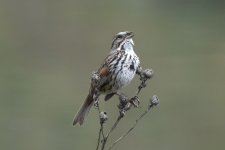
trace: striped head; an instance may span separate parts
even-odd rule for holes
[[[123,31],[125,32],[120,32],[116,34],[112,42],[111,50],[125,50],[129,49],[133,50],[134,43],[132,39],[133,35],[134,36],[133,32],[127,31]]]

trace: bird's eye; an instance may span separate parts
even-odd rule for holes
[[[123,38],[123,36],[122,35],[118,35],[117,38]]]

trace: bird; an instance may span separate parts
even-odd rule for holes
[[[104,60],[97,71],[97,73],[99,76],[99,81],[101,84],[97,86],[93,81],[91,81],[90,86],[89,92],[85,100],[76,114],[73,121],[73,125],[80,124],[81,126],[84,122],[85,118],[93,105],[95,100],[94,101],[94,96],[96,89],[101,94],[107,95],[105,97],[106,102],[109,99],[120,90],[131,82],[135,75],[137,71],[138,67],[140,67],[140,61],[134,50],[134,44],[135,46],[133,39],[132,39],[134,35],[133,32],[129,31],[124,31],[116,34],[113,39],[110,51],[108,55]]]

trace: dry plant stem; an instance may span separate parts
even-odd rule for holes
[[[145,82],[148,80],[144,78],[143,75],[140,74],[140,77],[141,83],[138,87],[138,92],[137,90],[136,95],[138,95],[140,93],[141,89],[145,87],[146,86]]]
[[[104,140],[105,137],[103,131],[103,124],[102,122],[99,130],[98,140],[96,150],[100,149],[99,148],[99,145],[101,141],[101,134]],[[100,112],[100,108],[98,102],[94,103],[96,104],[96,108],[98,109],[99,115],[101,111]]]
[[[115,129],[119,122],[122,118],[121,114],[120,117],[119,115],[116,121],[112,127],[107,135],[107,138],[111,132]]]
[[[100,142],[102,129],[102,125],[101,124],[99,131],[98,140],[96,150],[98,150]],[[96,109],[97,107],[99,114],[100,112],[100,110],[98,102],[96,102]]]
[[[99,144],[101,143],[101,135],[104,141],[105,137],[105,136],[103,132],[103,124],[101,124],[99,131],[98,140],[96,150],[100,149],[99,148]]]
[[[98,141],[97,145],[96,150],[98,150],[100,142],[102,129],[102,126],[100,126],[99,134],[98,137]]]
[[[105,146],[106,143],[111,132],[115,129],[119,122],[122,118],[121,114],[120,117],[119,115],[116,121],[106,136],[107,137],[103,137],[102,149],[100,150],[104,150]]]
[[[151,109],[154,105],[150,105],[148,109],[141,114],[130,129],[121,136],[111,145],[110,146],[108,149],[109,150],[113,148],[116,144],[124,138],[135,128],[138,123]]]

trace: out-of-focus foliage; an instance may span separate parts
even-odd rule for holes
[[[192,1],[140,0],[100,1],[40,0],[2,0],[0,4],[0,112],[1,116],[0,123],[1,130],[0,143],[0,149],[16,150],[63,150],[95,149],[97,139],[97,134],[99,126],[97,110],[92,109],[83,127],[72,127],[72,121],[73,117],[85,98],[89,88],[89,78],[92,71],[96,70],[108,53],[113,35],[120,31],[130,30],[135,33],[135,49],[141,60],[143,68],[154,68],[155,75],[141,95],[141,106],[145,108],[152,94],[157,94],[160,99],[160,106],[138,124],[137,129],[114,148],[119,149],[185,150],[199,150],[224,149],[225,129],[224,109],[225,101],[225,2],[213,1]],[[114,139],[130,126],[141,111],[141,109],[130,111],[112,137]],[[108,102],[101,102],[101,107],[105,109],[109,117],[108,124],[112,123],[118,114],[117,106],[118,100],[115,98]],[[126,93],[133,93],[138,85],[137,77],[132,84],[125,89]]]

